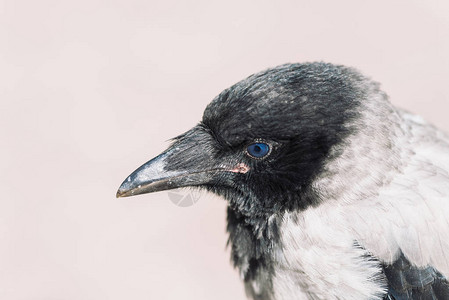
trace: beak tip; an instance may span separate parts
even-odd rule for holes
[[[125,189],[119,188],[117,192],[116,193],[116,198],[123,198],[132,196],[140,194],[134,189],[124,188]]]
[[[124,186],[125,184],[124,182],[119,188],[116,193],[116,198],[120,198],[127,197],[134,194],[133,190],[128,187],[129,186]]]

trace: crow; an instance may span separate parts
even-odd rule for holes
[[[117,198],[183,187],[201,188],[219,195],[227,201],[227,227],[232,262],[242,276],[248,297],[258,300],[303,299],[449,299],[449,136],[418,116],[394,107],[379,85],[353,68],[321,62],[282,65],[252,75],[220,93],[206,108],[201,123],[176,138],[168,149],[133,172],[119,187]]]

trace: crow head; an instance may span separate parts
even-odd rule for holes
[[[248,216],[265,216],[285,210],[301,209],[318,204],[320,200],[312,185],[313,180],[322,172],[326,162],[338,156],[345,138],[355,130],[352,125],[358,117],[357,109],[366,92],[360,86],[366,79],[352,69],[324,63],[309,63],[284,65],[255,74],[225,90],[210,103],[205,110],[202,121],[195,127],[174,139],[173,144],[160,155],[141,166],[124,181],[117,192],[117,197],[123,197],[187,186],[207,189],[227,199],[232,209]]]

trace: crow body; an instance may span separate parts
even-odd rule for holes
[[[225,90],[208,105],[199,124],[175,139],[167,150],[132,173],[119,188],[117,196],[128,196],[186,186],[204,188],[228,200],[228,231],[232,262],[243,278],[248,296],[260,299],[449,299],[449,146],[449,137],[419,117],[394,107],[376,83],[352,68],[324,63],[286,64],[255,74]]]

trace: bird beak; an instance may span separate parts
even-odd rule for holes
[[[116,197],[125,197],[189,186],[197,186],[209,183],[214,179],[214,175],[227,169],[223,166],[214,165],[215,161],[212,148],[207,146],[207,136],[197,130],[191,130],[166,151],[144,164],[127,177],[118,189]]]

